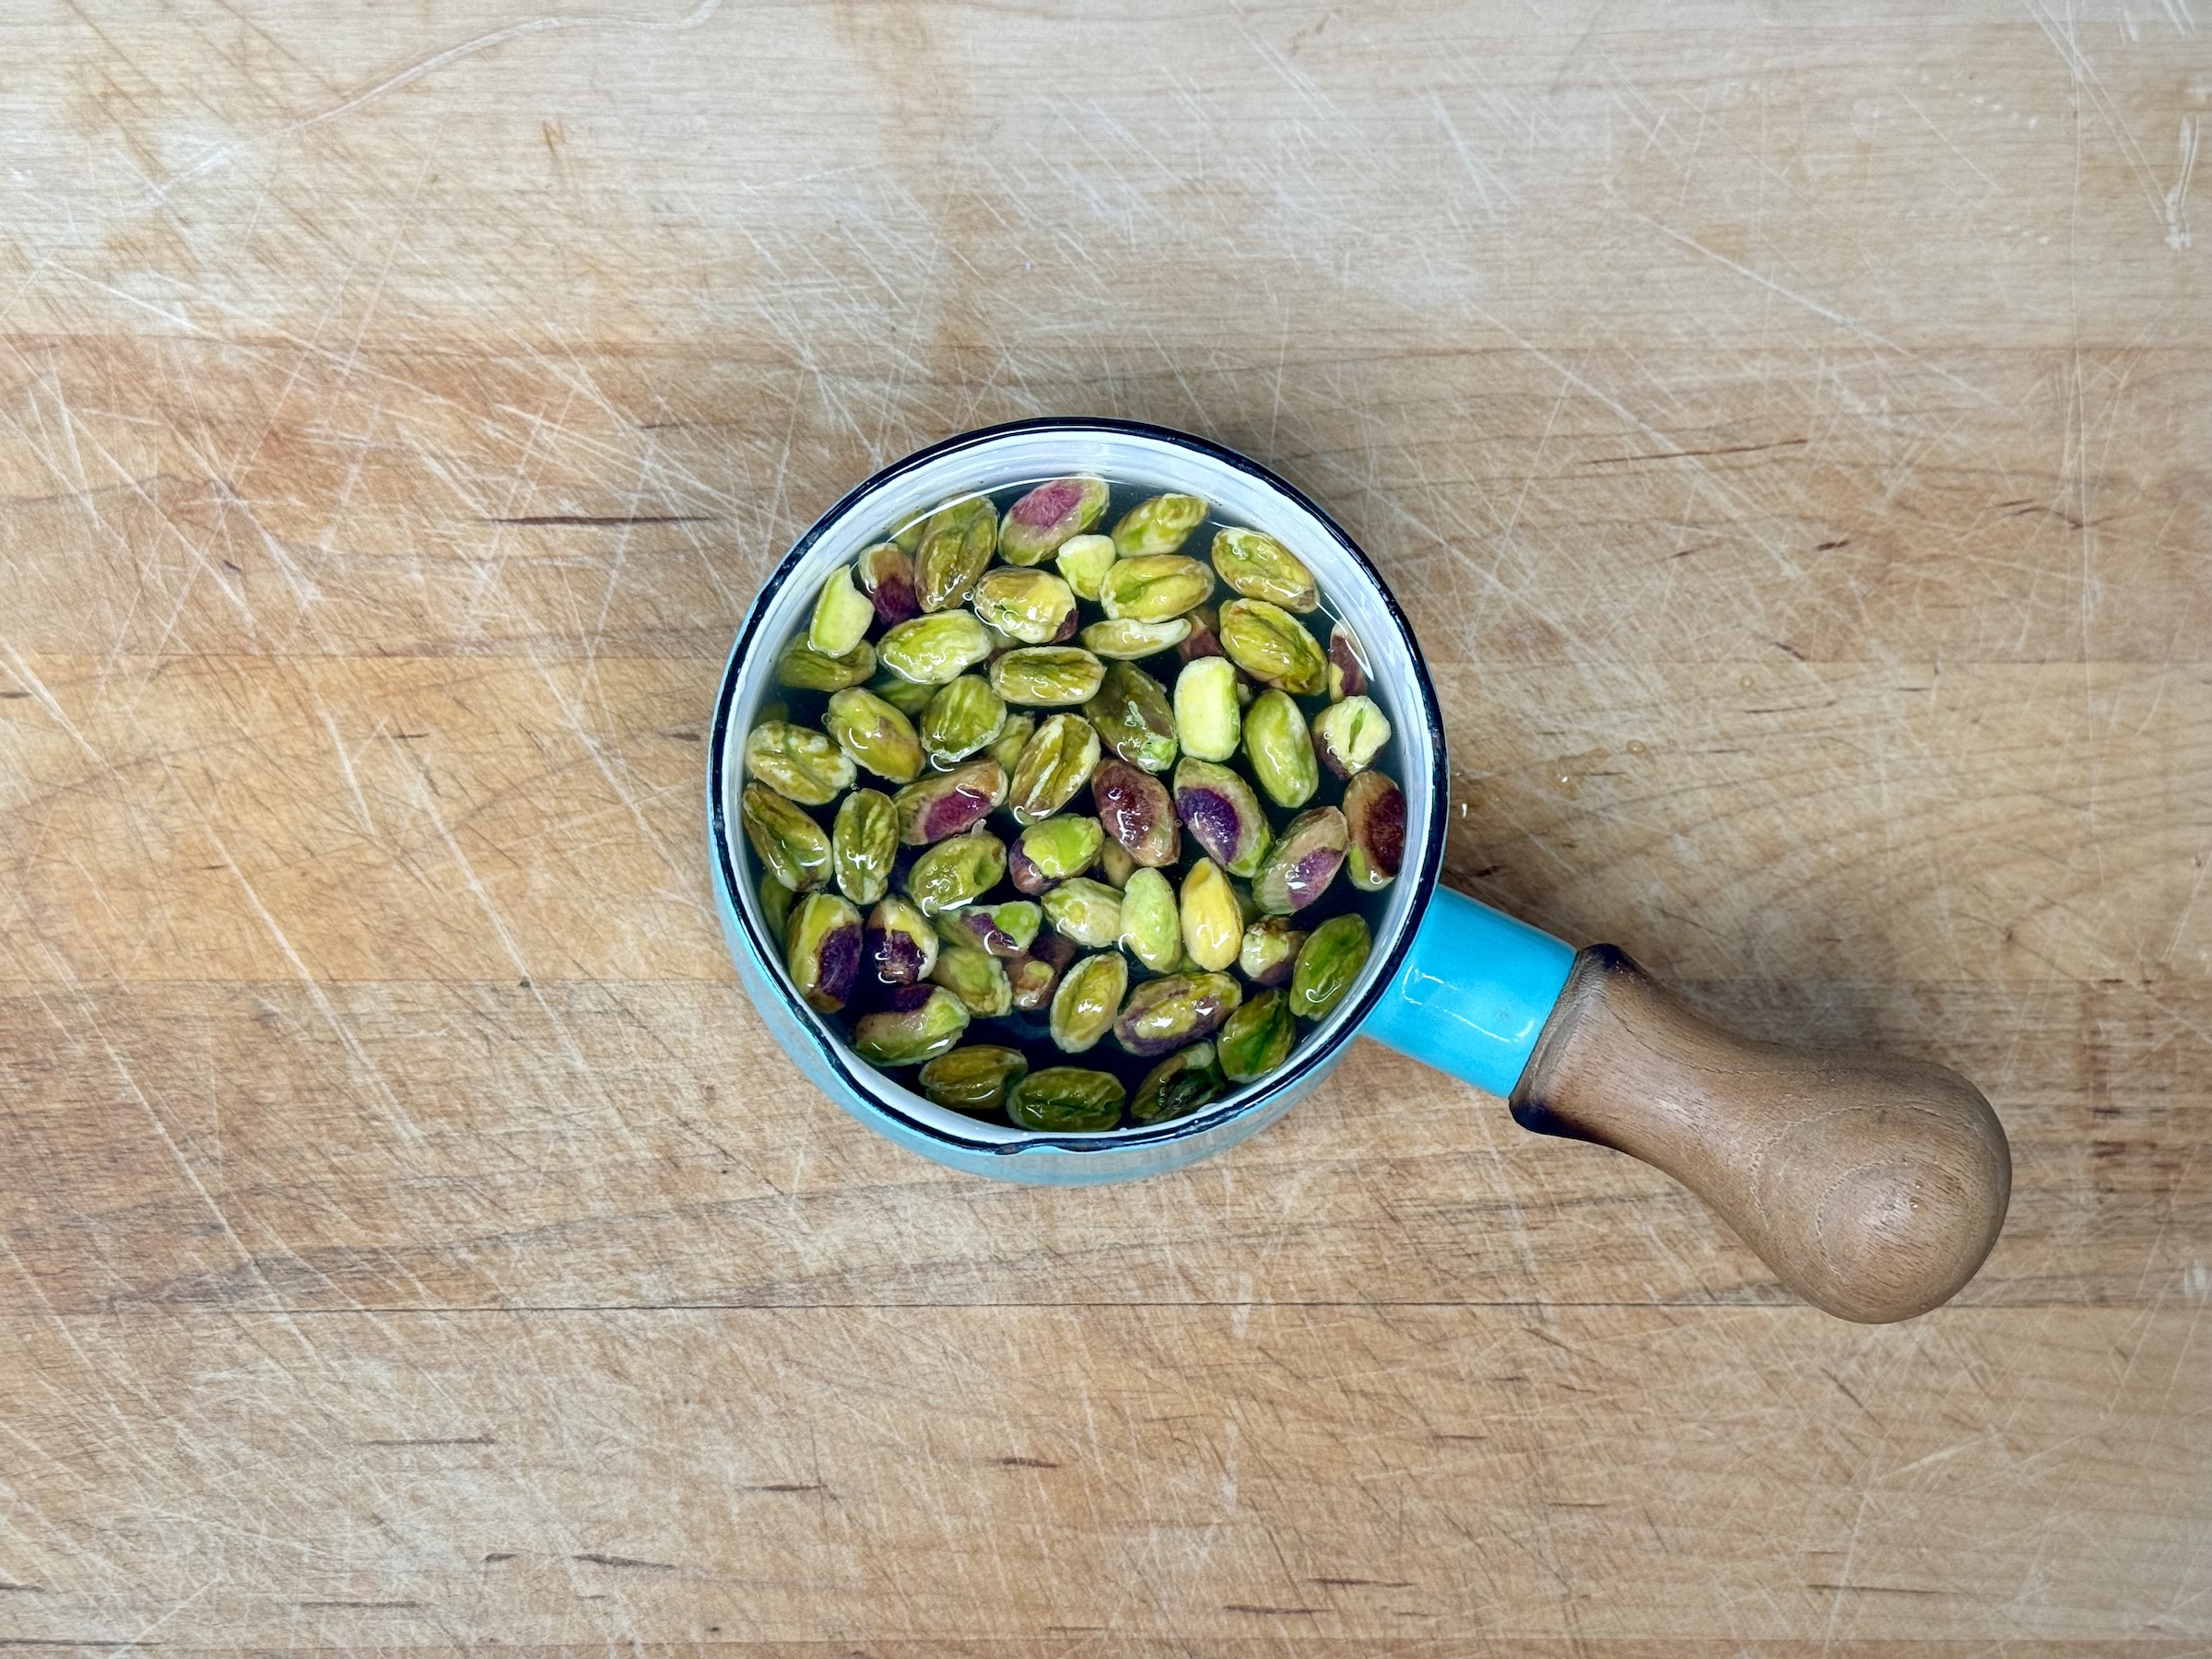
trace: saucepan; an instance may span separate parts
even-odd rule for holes
[[[1651,1163],[1695,1191],[1796,1295],[1837,1316],[1875,1324],[1935,1308],[1970,1280],[1994,1245],[2009,1200],[2010,1156],[2000,1123],[1977,1088],[1942,1065],[1857,1053],[1803,1051],[1742,1038],[1709,1023],[1609,945],[1573,946],[1440,884],[1450,777],[1438,698],[1408,621],[1368,557],[1318,504],[1264,466],[1215,442],[1158,427],[1112,419],[1049,418],[994,427],[952,438],[888,466],[853,490],[806,530],[760,590],[739,632],[718,691],[709,752],[710,865],[721,919],[741,982],[779,1044],[827,1096],[868,1127],[924,1157],[975,1175],[1063,1186],[1124,1181],[1173,1170],[1229,1147],[1271,1124],[1324,1081],[1360,1033],[1503,1100],[1523,1127],[1610,1147]],[[1400,877],[1378,897],[1371,953],[1354,985],[1278,1068],[1180,1120],[1087,1134],[1031,1132],[947,1109],[859,1057],[842,1027],[792,992],[779,935],[747,869],[737,804],[747,733],[777,696],[776,662],[783,641],[806,629],[824,582],[885,534],[944,500],[1026,480],[1081,475],[1128,479],[1190,495],[1295,548],[1361,644],[1377,701],[1390,711],[1406,814]]]

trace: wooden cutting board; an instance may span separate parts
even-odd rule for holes
[[[787,4],[641,0],[543,16],[490,0],[344,9],[294,0],[65,8],[33,2],[0,21],[0,1643],[98,1647],[653,1648],[705,1641],[764,1654],[1590,1653],[2200,1652],[2212,1637],[2212,211],[2191,181],[2212,107],[2212,50],[2193,6],[1787,8],[1667,0],[1534,7]],[[1981,1082],[2014,1136],[2012,1220],[1987,1268],[1951,1308],[1896,1328],[1852,1328],[1793,1304],[1695,1203],[1626,1158],[1522,1135],[1499,1104],[1367,1044],[1283,1125],[1209,1165],[1122,1191],[1033,1193],[950,1176],[867,1136],[786,1065],[733,982],[703,874],[701,731],[726,646],[759,578],[808,521],[873,467],[959,429],[1046,411],[1132,416],[1206,433],[1284,470],[1360,536],[1415,618],[1449,713],[1453,882],[1573,939],[1612,938],[1740,1027],[1937,1057]]]

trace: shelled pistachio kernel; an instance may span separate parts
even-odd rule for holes
[[[983,625],[966,610],[949,610],[916,618],[891,628],[878,642],[877,653],[885,665],[906,679],[935,685],[947,683],[991,654],[992,643]]]
[[[877,670],[877,652],[865,641],[841,656],[830,657],[811,650],[803,638],[793,641],[777,659],[776,677],[780,685],[797,689],[833,691],[865,681]]]
[[[944,612],[959,604],[989,565],[995,547],[997,530],[996,512],[989,497],[978,495],[944,503],[930,515],[914,555],[916,598],[924,613]]]
[[[1026,712],[1010,712],[998,735],[987,746],[986,752],[1011,778],[1022,752],[1037,725],[1036,716]]]
[[[1367,962],[1371,950],[1371,937],[1365,919],[1354,912],[1324,920],[1312,930],[1298,955],[1288,995],[1294,1013],[1313,1020],[1324,1018],[1341,1003]]]
[[[764,784],[747,783],[741,792],[739,816],[747,839],[765,869],[782,885],[797,893],[820,886],[830,877],[832,854],[830,839],[808,814]]]
[[[1083,703],[1097,691],[1104,675],[1104,665],[1094,654],[1079,647],[1055,645],[1011,649],[993,660],[989,669],[992,686],[1007,703],[1034,707],[1056,707]]]
[[[1253,1081],[1278,1068],[1288,1057],[1296,1042],[1297,1027],[1288,994],[1280,990],[1267,990],[1242,1004],[1224,1023],[1215,1042],[1221,1069],[1228,1078],[1240,1083]]]
[[[1348,697],[1366,694],[1371,677],[1363,649],[1352,629],[1340,620],[1332,629],[1328,645],[1327,690],[1332,701],[1339,701]]]
[[[854,585],[851,567],[840,566],[825,579],[810,618],[806,641],[810,649],[827,657],[841,657],[861,643],[876,616],[873,602]]]
[[[1053,997],[1049,1019],[1049,1030],[1054,1043],[1065,1052],[1072,1053],[1089,1051],[1112,1028],[1128,987],[1127,959],[1116,949],[1109,949],[1082,958],[1065,972]]]
[[[1191,631],[1192,624],[1185,616],[1160,621],[1141,621],[1127,618],[1093,623],[1082,629],[1077,638],[1083,648],[1104,659],[1132,661],[1151,657],[1178,645]]]
[[[1223,655],[1218,636],[1218,612],[1212,605],[1204,605],[1188,613],[1187,619],[1191,624],[1191,632],[1176,648],[1179,659],[1187,664],[1206,657]]]
[[[1006,779],[995,761],[987,758],[966,763],[950,771],[926,776],[897,792],[893,797],[902,844],[925,846],[962,833],[977,825],[1007,798]]]
[[[757,888],[762,915],[771,939],[780,951],[785,940],[788,916],[795,900],[795,894],[771,873],[763,877]]]
[[[1288,917],[1262,915],[1246,928],[1240,947],[1239,964],[1241,972],[1255,984],[1271,987],[1288,984],[1297,953],[1307,936],[1305,932],[1296,927]]]
[[[1318,757],[1339,779],[1348,779],[1367,769],[1392,737],[1390,723],[1375,701],[1362,695],[1334,702],[1312,721],[1312,738]]]
[[[944,771],[988,746],[1003,728],[1006,716],[1006,705],[983,677],[967,673],[942,687],[924,711],[916,731],[932,767]]]
[[[1343,813],[1333,806],[1304,811],[1286,826],[1253,875],[1252,888],[1254,902],[1264,914],[1289,915],[1317,900],[1334,879],[1344,860],[1349,835]]]
[[[1011,1009],[1011,993],[1003,960],[988,952],[965,946],[948,946],[942,949],[930,976],[931,982],[954,993],[973,1018],[990,1018],[1006,1015]]]
[[[1098,692],[1084,704],[1084,713],[1097,731],[1105,748],[1120,759],[1150,772],[1159,773],[1174,764],[1178,750],[1174,720],[1165,689],[1144,670],[1126,661],[1114,661],[1107,666]]]
[[[1242,734],[1245,753],[1256,782],[1277,806],[1287,807],[1301,807],[1318,787],[1319,771],[1305,717],[1292,698],[1278,689],[1262,691],[1243,716]]]
[[[1007,1092],[1006,1114],[1020,1127],[1045,1133],[1084,1133],[1109,1131],[1118,1124],[1126,1089],[1119,1079],[1109,1074],[1079,1067],[1056,1066],[1029,1073]]]
[[[1100,584],[1100,602],[1109,618],[1157,623],[1181,617],[1201,605],[1213,594],[1214,575],[1205,564],[1181,554],[1157,554],[1119,559],[1106,573]]]
[[[1005,867],[1005,845],[994,837],[979,830],[937,842],[918,857],[905,877],[908,895],[927,914],[965,904],[984,894],[1003,877]]]
[[[1110,487],[1105,479],[1091,476],[1075,476],[1048,481],[1028,491],[1008,509],[998,531],[998,551],[1011,566],[1034,566],[1098,523],[1109,503]]]
[[[905,984],[890,992],[882,1009],[862,1016],[853,1030],[853,1047],[862,1058],[880,1066],[898,1067],[923,1064],[955,1048],[971,1018],[966,1006],[952,993],[934,984]]]
[[[794,985],[809,1006],[826,1014],[839,1012],[853,994],[863,951],[863,925],[857,910],[841,896],[817,890],[798,899],[786,924],[786,967]]]
[[[1019,756],[1008,786],[1007,804],[1016,822],[1026,826],[1047,818],[1063,808],[1090,779],[1100,760],[1102,747],[1096,730],[1080,715],[1063,713],[1050,715],[1039,725]]]
[[[1044,893],[1041,901],[1045,918],[1054,930],[1079,946],[1100,949],[1118,945],[1122,931],[1122,893],[1105,884],[1079,877],[1063,881]]]
[[[939,940],[929,918],[911,900],[892,895],[877,903],[870,914],[863,935],[865,957],[879,982],[888,985],[912,984],[928,978],[939,953]]]
[[[966,1112],[981,1114],[994,1112],[1004,1106],[1009,1088],[1029,1072],[1027,1058],[1018,1050],[995,1044],[971,1044],[957,1048],[924,1065],[917,1079],[924,1097],[935,1104]]]
[[[1101,879],[1118,890],[1124,889],[1137,868],[1149,866],[1139,866],[1120,842],[1108,836],[1102,844],[1099,866]]]
[[[1400,870],[1404,855],[1406,804],[1405,795],[1394,781],[1382,771],[1371,769],[1355,776],[1345,790],[1342,805],[1347,826],[1347,876],[1358,888],[1371,891],[1387,887]]]
[[[1112,538],[1118,555],[1124,559],[1174,553],[1205,519],[1209,510],[1206,501],[1187,494],[1166,493],[1149,498],[1133,506],[1112,527]]]
[[[938,688],[935,683],[911,680],[887,668],[871,679],[865,688],[870,694],[885,701],[911,721],[918,717]]]
[[[1188,1116],[1221,1095],[1228,1083],[1212,1042],[1202,1040],[1169,1055],[1146,1075],[1130,1102],[1130,1116],[1140,1124],[1158,1124]]]
[[[1050,884],[1082,875],[1096,863],[1104,841],[1103,831],[1095,818],[1072,814],[1060,814],[1023,828],[1009,856],[1009,866],[1018,886],[1033,892],[1042,892]]]
[[[1093,799],[1102,829],[1137,865],[1162,867],[1175,864],[1181,851],[1181,831],[1171,799],[1158,779],[1115,757],[1100,760],[1091,778]]]
[[[1140,1057],[1157,1056],[1212,1034],[1241,1002],[1241,991],[1233,977],[1215,971],[1179,972],[1143,982],[1130,994],[1113,1026],[1117,1041],[1127,1052]]]
[[[1216,971],[1229,968],[1237,961],[1243,932],[1243,912],[1228,877],[1211,858],[1200,858],[1184,877],[1181,894],[1180,928],[1183,948],[1199,968]]]
[[[1062,546],[1055,559],[1056,567],[1079,598],[1094,602],[1099,601],[1101,582],[1107,571],[1119,557],[1111,537],[1100,535],[1083,535],[1073,537]]]
[[[853,762],[894,783],[909,783],[920,774],[924,759],[923,747],[911,720],[898,707],[869,690],[852,687],[831,694],[823,717],[823,726]]]
[[[915,594],[913,565],[909,552],[889,540],[866,548],[857,559],[853,571],[860,590],[869,597],[877,620],[887,629],[921,614]]]
[[[1216,533],[1211,548],[1211,563],[1224,582],[1241,596],[1266,600],[1293,612],[1308,613],[1319,606],[1319,590],[1309,569],[1277,539],[1250,528],[1222,528]]]
[[[789,799],[806,806],[826,806],[854,782],[853,761],[823,732],[781,721],[763,721],[747,735],[744,750],[745,772]]]
[[[832,825],[832,865],[839,891],[855,904],[874,904],[885,896],[899,844],[897,813],[889,797],[876,790],[864,788],[850,792],[840,805]]]
[[[1182,922],[1175,893],[1166,876],[1159,868],[1142,867],[1133,871],[1121,893],[1121,918],[1120,943],[1146,967],[1157,972],[1169,972],[1180,961],[1182,947]]]
[[[1174,806],[1178,818],[1207,853],[1230,874],[1247,878],[1255,872],[1273,840],[1265,813],[1243,776],[1225,766],[1186,757],[1174,773]]]
[[[1218,763],[1233,758],[1241,737],[1242,711],[1236,696],[1237,668],[1227,657],[1216,655],[1197,658],[1183,665],[1175,680],[1172,709],[1176,736],[1185,755]]]
[[[979,619],[1018,642],[1043,646],[1062,638],[1077,610],[1077,597],[1063,578],[1047,571],[1002,566],[989,570],[976,582],[969,602]]]
[[[1041,933],[1033,943],[1032,949],[1006,963],[1014,1007],[1031,1012],[1047,1009],[1062,973],[1076,959],[1077,947],[1056,933]]]
[[[948,945],[981,949],[997,958],[1013,959],[1025,953],[1035,939],[1043,919],[1040,905],[1031,900],[1012,900],[992,905],[971,905],[939,913],[935,919],[939,937]]]
[[[1327,660],[1322,646],[1293,614],[1265,600],[1240,598],[1224,605],[1219,611],[1219,636],[1225,653],[1250,676],[1264,683],[1300,696],[1321,694],[1327,687]]]

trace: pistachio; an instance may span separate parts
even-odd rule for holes
[[[1117,1041],[1125,1051],[1141,1057],[1159,1055],[1212,1034],[1240,1005],[1242,993],[1234,979],[1226,974],[1209,971],[1175,973],[1147,981],[1131,993],[1113,1026]]]
[[[1061,882],[1041,896],[1044,915],[1057,932],[1077,944],[1092,948],[1103,948],[1118,944],[1122,932],[1122,893],[1102,883],[1080,877]]]
[[[1072,646],[1045,646],[1011,650],[993,660],[990,670],[991,684],[1007,702],[1029,706],[1062,706],[1081,703],[1096,692],[1104,674],[1103,665],[1089,651]]]
[[[1112,535],[1117,552],[1123,559],[1175,552],[1207,515],[1208,506],[1203,500],[1190,495],[1168,493],[1149,498],[1133,506],[1113,526]]]
[[[913,565],[908,550],[888,540],[867,548],[860,555],[854,568],[859,587],[869,598],[877,621],[887,629],[920,615],[920,607],[915,595]]]
[[[1044,645],[1063,637],[1063,630],[1077,613],[1077,597],[1063,578],[1041,570],[999,567],[987,571],[976,582],[970,600],[975,615],[986,624],[1016,641],[1031,645]]]
[[[1253,896],[1259,910],[1266,914],[1289,915],[1313,902],[1327,888],[1344,860],[1348,839],[1346,819],[1338,807],[1325,806],[1301,813],[1283,830],[1253,877]]]
[[[899,842],[897,812],[890,798],[874,789],[853,790],[839,806],[832,826],[832,863],[838,889],[855,904],[872,904],[885,897]]]
[[[1130,1102],[1130,1115],[1140,1124],[1158,1124],[1185,1117],[1217,1099],[1227,1085],[1212,1042],[1201,1041],[1169,1055],[1147,1074]]]
[[[1092,775],[1102,751],[1097,732],[1079,715],[1062,713],[1046,717],[1024,747],[1014,769],[1008,793],[1009,808],[1017,822],[1025,826],[1052,816],[1070,801]]]
[[[1237,897],[1228,878],[1211,858],[1201,857],[1184,877],[1181,894],[1180,926],[1182,947],[1198,968],[1213,971],[1226,969],[1237,961],[1243,931],[1243,914]]]
[[[1318,767],[1305,717],[1294,700],[1283,691],[1271,689],[1259,695],[1245,714],[1242,730],[1245,751],[1254,777],[1270,799],[1282,807],[1299,807],[1311,798],[1318,785]]]
[[[1239,966],[1246,977],[1261,986],[1277,986],[1288,983],[1296,955],[1307,935],[1284,916],[1261,916],[1246,928],[1240,947]]]
[[[1222,528],[1216,533],[1211,548],[1211,562],[1223,582],[1242,597],[1264,599],[1294,612],[1306,613],[1318,608],[1319,592],[1310,570],[1277,539],[1250,528]]]
[[[1390,741],[1391,724],[1378,705],[1363,695],[1350,696],[1333,703],[1313,720],[1311,738],[1318,757],[1339,779],[1348,779],[1365,770]]]
[[[1054,561],[1063,578],[1080,599],[1097,602],[1105,573],[1119,557],[1110,537],[1093,534],[1074,536],[1061,547]]]
[[[876,615],[872,602],[855,587],[851,568],[840,566],[825,580],[811,616],[806,641],[809,649],[826,657],[840,658],[862,642]]]
[[[848,900],[835,894],[816,890],[797,900],[786,925],[786,966],[793,983],[809,1006],[824,1013],[839,1012],[853,994],[863,950],[863,928],[859,913]]]
[[[1371,677],[1364,652],[1356,635],[1347,625],[1340,621],[1332,627],[1327,652],[1327,691],[1333,702],[1368,691]]]
[[[1010,712],[998,735],[987,747],[987,752],[1011,778],[1020,756],[1038,724],[1036,717],[1028,713]]]
[[[1138,865],[1158,867],[1174,865],[1180,853],[1181,836],[1173,806],[1165,788],[1154,777],[1116,757],[1102,760],[1090,779],[1094,800],[1102,829]]]
[[[971,666],[987,659],[992,644],[982,624],[964,609],[918,617],[891,628],[881,639],[878,648],[882,662],[895,673],[910,680],[932,684],[947,684]]]
[[[1210,656],[1223,655],[1218,636],[1218,616],[1215,606],[1206,604],[1189,612],[1186,619],[1191,623],[1191,631],[1176,648],[1178,656],[1186,663]]]
[[[1138,866],[1120,842],[1108,836],[1104,841],[1100,851],[1100,866],[1101,877],[1118,890],[1124,890]]]
[[[1188,618],[1180,617],[1162,621],[1142,621],[1131,618],[1112,619],[1091,624],[1082,629],[1079,638],[1084,648],[1105,659],[1135,660],[1152,656],[1179,644],[1192,631]]]
[[[1288,997],[1295,1014],[1317,1020],[1330,1013],[1343,1001],[1369,959],[1372,944],[1367,922],[1357,913],[1344,913],[1323,922],[1312,931],[1299,952]]]
[[[1006,969],[1014,1008],[1033,1012],[1047,1009],[1063,971],[1076,959],[1076,946],[1055,933],[1042,933],[1036,938],[1031,950],[1008,961]]]
[[[888,703],[911,720],[918,717],[937,688],[933,682],[911,680],[887,670],[871,680],[865,688],[872,695]]]
[[[1098,732],[1104,747],[1118,758],[1150,772],[1162,772],[1174,764],[1178,750],[1173,714],[1164,688],[1142,669],[1124,660],[1109,665],[1097,693],[1084,706],[1084,712]]]
[[[1002,879],[1005,872],[1005,846],[996,837],[978,830],[936,842],[917,858],[907,873],[905,884],[908,894],[927,915],[965,904],[986,893]]]
[[[1072,1053],[1088,1051],[1112,1028],[1127,987],[1127,959],[1116,949],[1083,957],[1065,972],[1052,1000],[1049,1020],[1051,1038],[1062,1051]]]
[[[1083,1068],[1057,1066],[1029,1073],[1008,1090],[1006,1114],[1020,1127],[1044,1133],[1086,1133],[1109,1131],[1118,1124],[1125,1090],[1119,1079],[1109,1074]]]
[[[955,994],[936,985],[907,984],[891,991],[883,1008],[862,1017],[853,1028],[853,1047],[863,1058],[879,1066],[897,1067],[923,1064],[956,1047],[971,1018],[966,1007]]]
[[[763,866],[781,885],[796,893],[821,886],[830,877],[831,841],[814,819],[791,802],[760,783],[747,784],[740,795],[740,818],[748,841]]]
[[[927,845],[960,834],[978,824],[1007,798],[1006,779],[995,761],[987,758],[962,765],[948,772],[927,776],[900,790],[892,798],[898,815],[900,841],[906,845]]]
[[[1101,582],[1100,602],[1109,618],[1159,623],[1182,616],[1206,601],[1215,586],[1212,572],[1201,562],[1179,554],[1164,553],[1121,559],[1108,571]]]
[[[1224,761],[1234,756],[1241,733],[1241,711],[1236,696],[1237,669],[1225,656],[1206,656],[1184,664],[1175,681],[1172,710],[1177,738],[1185,754],[1208,761]]]
[[[1006,1015],[1011,1009],[1011,991],[1003,961],[987,952],[966,946],[953,945],[942,949],[929,977],[932,982],[954,993],[973,1018],[994,1018]]]
[[[771,876],[762,878],[758,888],[760,909],[771,936],[780,949],[785,941],[788,917],[795,899],[794,893]]]
[[[998,552],[1013,566],[1034,566],[1099,522],[1108,504],[1110,490],[1106,480],[1088,475],[1053,479],[1030,490],[1009,508],[998,530]]]
[[[1224,1022],[1215,1044],[1220,1066],[1227,1077],[1240,1083],[1253,1081],[1278,1068],[1288,1057],[1296,1042],[1297,1026],[1289,997],[1280,990],[1268,990],[1244,1003]]]
[[[1017,887],[1027,892],[1041,893],[1053,883],[1081,875],[1096,863],[1105,837],[1096,818],[1063,813],[1023,828],[1009,854],[1009,872]]]
[[[944,612],[959,604],[991,561],[997,538],[996,512],[989,498],[980,495],[944,503],[929,516],[914,557],[916,598],[924,613]]]
[[[876,671],[877,649],[864,641],[843,655],[832,657],[815,652],[801,638],[788,646],[777,661],[777,682],[794,688],[830,692],[864,682]]]
[[[917,1075],[923,1094],[935,1104],[971,1113],[990,1113],[1004,1106],[1008,1088],[1029,1072],[1028,1061],[1019,1051],[992,1043],[961,1046],[925,1064]]]
[[[1013,900],[993,905],[968,906],[940,913],[935,919],[939,937],[947,945],[981,949],[994,957],[1011,959],[1025,954],[1036,937],[1043,918],[1039,904],[1027,900]]]
[[[1237,772],[1214,762],[1185,758],[1174,774],[1174,804],[1177,816],[1208,854],[1230,875],[1247,878],[1255,872],[1273,838],[1265,814],[1248,782]]]
[[[1380,771],[1369,770],[1355,776],[1345,789],[1342,806],[1347,824],[1347,876],[1358,888],[1372,891],[1386,887],[1397,876],[1403,861],[1406,827],[1406,799],[1397,783]]]
[[[892,782],[908,783],[922,772],[924,751],[912,721],[898,707],[869,690],[854,688],[832,693],[823,717],[823,725],[851,761]]]
[[[1265,599],[1240,598],[1222,606],[1219,616],[1219,637],[1226,654],[1248,674],[1261,682],[1300,696],[1322,693],[1327,686],[1327,660],[1322,646],[1293,614]]]
[[[787,798],[807,806],[826,806],[854,782],[853,761],[823,732],[779,721],[767,721],[755,727],[747,735],[743,757],[746,772]]]
[[[1006,715],[1006,704],[983,677],[968,673],[945,685],[925,708],[918,724],[919,740],[933,767],[943,771],[991,743],[1003,728]]]
[[[1181,924],[1174,891],[1166,877],[1158,869],[1147,867],[1134,870],[1122,892],[1120,943],[1146,967],[1161,973],[1174,969],[1182,949]]]
[[[939,940],[927,916],[915,905],[902,897],[891,896],[876,904],[868,918],[864,935],[865,951],[879,981],[887,984],[912,985],[928,977],[939,952]]]
[[[908,521],[890,534],[888,540],[911,556],[917,550],[931,516],[927,512]]]

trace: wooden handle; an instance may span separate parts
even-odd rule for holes
[[[1600,945],[1583,950],[1510,1101],[1516,1119],[1531,1130],[1594,1141],[1626,1152],[1676,1177],[1719,1214],[1791,1290],[1826,1312],[1864,1324],[1902,1320],[1942,1304],[1971,1277],[1994,1245],[2009,1203],[2010,1164],[2006,1135],[1984,1097],[1958,1074],[1934,1064],[1798,1050],[1739,1037],[1708,1024],[1614,947]]]

